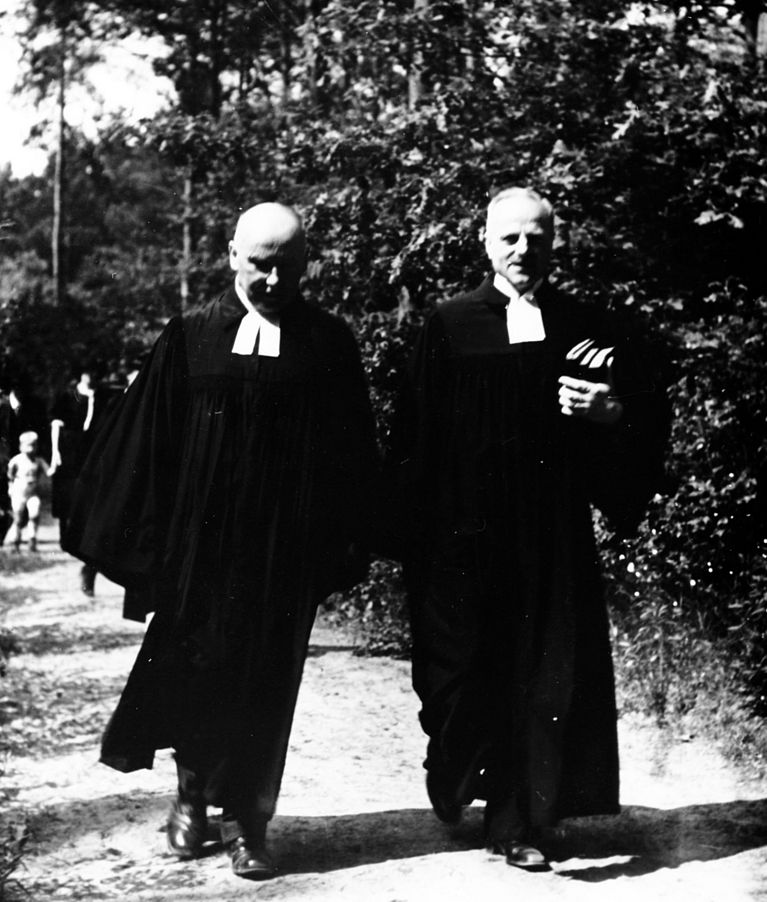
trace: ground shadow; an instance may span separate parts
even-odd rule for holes
[[[767,799],[691,806],[669,810],[630,806],[614,817],[572,819],[563,823],[546,847],[559,875],[591,883],[623,876],[639,876],[662,868],[677,867],[689,861],[704,861],[726,857],[767,845]],[[462,823],[452,830],[439,823],[429,809],[404,809],[331,816],[276,816],[269,829],[270,844],[284,873],[321,873],[387,861],[482,848],[482,809],[475,807],[466,810]],[[114,795],[72,806],[53,806],[40,814],[37,838],[46,844],[65,834],[68,840],[97,826],[102,834],[120,825],[128,812],[134,820],[138,809],[149,823],[147,843],[152,843],[152,834],[163,830],[171,796],[134,793],[130,797]],[[220,853],[215,818],[211,818],[206,856]],[[619,863],[606,861],[617,856],[628,859]],[[55,834],[40,837],[40,828]]]
[[[623,876],[640,876],[662,868],[674,868],[690,861],[707,861],[731,856],[747,850],[767,846],[767,799],[751,801],[737,801],[696,805],[667,810],[632,806],[625,807],[620,814],[612,817],[575,819],[564,822],[550,842],[548,851],[552,858],[563,863],[557,869],[560,874],[586,882],[599,882]],[[607,859],[621,856],[625,861],[594,864],[597,859]]]
[[[475,808],[468,810],[462,824],[449,832],[435,817],[430,809],[402,809],[335,816],[276,816],[269,827],[269,844],[279,859],[282,872],[322,872],[397,859],[475,848],[481,845],[482,811]],[[133,821],[146,822],[147,846],[155,845],[157,832],[164,832],[172,795],[146,792],[133,792],[129,795],[112,795],[99,798],[45,806],[30,816],[30,827],[36,841],[46,847],[55,847],[62,839],[70,843],[94,830],[105,836]],[[209,819],[208,835],[203,858],[222,852],[218,831],[219,815],[213,814]]]

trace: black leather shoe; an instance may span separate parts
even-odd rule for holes
[[[80,580],[81,590],[86,597],[94,597],[95,591],[94,592],[96,572],[93,568],[87,565],[83,565],[80,571]]]
[[[540,850],[520,840],[493,842],[491,846],[491,851],[505,856],[507,864],[530,872],[549,871],[550,867],[548,861]]]
[[[225,849],[231,860],[233,873],[237,876],[249,879],[258,880],[268,879],[274,876],[278,870],[263,845],[256,846],[250,845],[244,836],[239,836],[226,844]]]
[[[205,806],[175,799],[167,820],[167,845],[170,852],[183,860],[193,859],[200,854],[207,831],[207,820]]]
[[[427,769],[426,780],[426,788],[428,797],[435,814],[441,822],[451,825],[459,824],[462,814],[462,806],[449,791],[445,785],[433,771]]]

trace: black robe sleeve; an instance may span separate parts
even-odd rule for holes
[[[349,329],[338,324],[326,338],[325,356],[335,377],[335,386],[330,392],[320,418],[318,452],[324,459],[323,471],[327,474],[323,500],[319,502],[326,510],[325,517],[336,523],[326,531],[324,539],[328,546],[325,554],[328,560],[337,560],[338,566],[332,567],[321,595],[346,590],[364,579],[367,574],[374,529],[373,524],[374,493],[380,466],[373,413],[370,404],[368,387],[357,343]]]
[[[439,458],[441,435],[439,419],[440,400],[449,365],[447,337],[441,320],[432,313],[420,330],[399,388],[391,430],[390,444],[385,457],[377,502],[377,520],[374,548],[381,556],[408,563],[426,557],[434,537],[434,522],[439,503],[436,462]]]
[[[592,503],[605,515],[617,534],[629,536],[635,533],[653,496],[665,488],[665,459],[670,431],[670,407],[666,391],[668,375],[660,354],[635,326],[616,340],[615,364],[613,372],[614,396],[621,402],[623,409],[620,422],[611,428],[590,424],[591,439],[586,450],[586,469]]]
[[[188,378],[182,321],[177,318],[169,322],[137,378],[100,428],[76,483],[69,522],[61,546],[128,590],[144,591],[161,577],[169,523],[176,486],[181,438],[188,397]],[[125,611],[127,616],[143,619],[144,610]]]

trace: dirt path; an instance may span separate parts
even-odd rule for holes
[[[120,620],[121,590],[98,577],[96,599],[88,600],[78,592],[77,564],[57,550],[52,527],[46,526],[37,559],[0,550],[0,623],[18,634],[22,646],[0,686],[1,745],[7,755],[0,777],[0,799],[9,817],[26,815],[33,831],[24,862],[17,874],[20,898],[31,900],[161,900],[169,902],[247,899],[388,902],[547,900],[767,900],[767,784],[743,779],[700,741],[681,742],[640,724],[621,722],[623,814],[616,817],[565,822],[554,841],[554,871],[533,876],[513,870],[481,847],[481,808],[469,808],[460,827],[451,833],[433,817],[425,797],[420,762],[424,750],[406,662],[354,657],[349,640],[320,624],[315,630],[298,708],[278,812],[270,832],[270,845],[281,866],[281,876],[260,885],[235,878],[215,841],[203,859],[181,864],[165,852],[163,828],[174,782],[172,759],[163,752],[152,771],[123,775],[96,764],[98,738],[132,662],[144,627]]]

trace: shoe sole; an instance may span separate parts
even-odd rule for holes
[[[506,865],[528,872],[546,872],[552,870],[548,862],[534,863],[528,864],[510,861],[506,858]]]
[[[255,869],[237,870],[233,868],[234,875],[245,879],[256,880],[265,880],[273,878],[277,875],[277,869]]]

